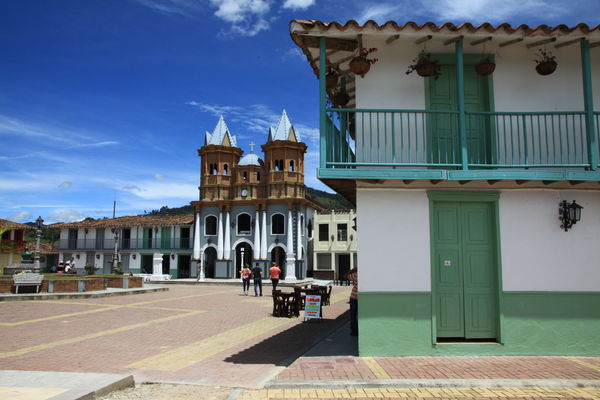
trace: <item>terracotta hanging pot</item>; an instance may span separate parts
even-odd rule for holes
[[[349,64],[350,69],[354,74],[359,75],[362,77],[370,70],[371,64],[367,58],[362,56],[357,56],[352,59]]]
[[[416,71],[419,76],[423,77],[427,77],[435,75],[437,70],[439,69],[439,67],[436,63],[432,63],[426,62],[416,66]]]
[[[349,101],[350,100],[350,96],[346,93],[337,93],[333,95],[332,100],[333,105],[337,107],[342,107],[346,105]]]
[[[539,62],[536,66],[536,71],[541,75],[547,75],[551,74],[556,70],[557,66],[557,62],[555,61],[541,61],[543,62]]]
[[[490,61],[483,61],[476,65],[475,68],[476,73],[483,76],[492,74],[495,70],[496,64]]]

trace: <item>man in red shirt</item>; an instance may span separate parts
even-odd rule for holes
[[[272,290],[276,290],[278,282],[279,282],[279,277],[281,273],[281,270],[279,266],[277,266],[275,262],[272,262],[272,266],[270,267],[269,272],[273,288]]]

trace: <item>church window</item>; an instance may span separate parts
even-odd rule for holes
[[[228,173],[228,165],[226,164],[224,164],[223,175],[227,175]]]
[[[292,172],[294,171],[294,161],[292,160],[291,159],[289,167],[289,171]]]
[[[251,234],[251,216],[246,213],[242,213],[237,216],[237,234],[240,235],[247,235]]]
[[[256,171],[256,181],[259,182],[260,182],[260,172],[258,171]]]
[[[275,160],[274,171],[280,171],[279,160]]]
[[[243,175],[243,180],[246,180],[244,181],[248,180],[248,175],[247,171],[244,171],[242,175]]]
[[[210,236],[217,235],[217,217],[213,215],[210,215],[205,218],[205,236]]]
[[[329,241],[329,225],[327,224],[319,224],[319,241],[325,241],[325,242]]]
[[[305,227],[304,220],[304,215],[300,215],[300,232],[301,236],[304,236]]]
[[[271,234],[274,235],[281,235],[285,234],[285,219],[283,214],[275,214],[271,216]]]
[[[312,238],[313,236],[313,228],[312,219],[309,219],[307,227],[308,235],[309,238]]]

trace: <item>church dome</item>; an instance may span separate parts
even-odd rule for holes
[[[238,165],[241,166],[253,165],[257,166],[263,166],[264,164],[263,160],[260,159],[257,155],[253,153],[249,153],[239,160]]]

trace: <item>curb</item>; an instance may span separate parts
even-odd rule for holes
[[[92,398],[94,398],[106,395],[111,392],[120,390],[135,386],[135,382],[133,377],[134,376],[130,375],[123,378],[108,385],[97,390],[92,393]],[[78,400],[80,399],[75,399]]]
[[[158,287],[154,288],[122,289],[117,289],[114,291],[90,292],[70,293],[59,293],[47,294],[43,293],[39,294],[24,294],[0,295],[0,302],[5,301],[20,301],[43,300],[68,299],[96,298],[139,294],[164,291],[168,291],[169,289],[165,287]]]
[[[334,381],[330,380],[316,381],[288,381],[270,382],[265,385],[264,389],[338,389],[361,388],[461,388],[467,387],[478,388],[557,388],[566,389],[577,388],[582,389],[587,388],[596,389],[600,389],[600,380],[571,380],[549,379],[391,379],[387,380],[348,380]]]

